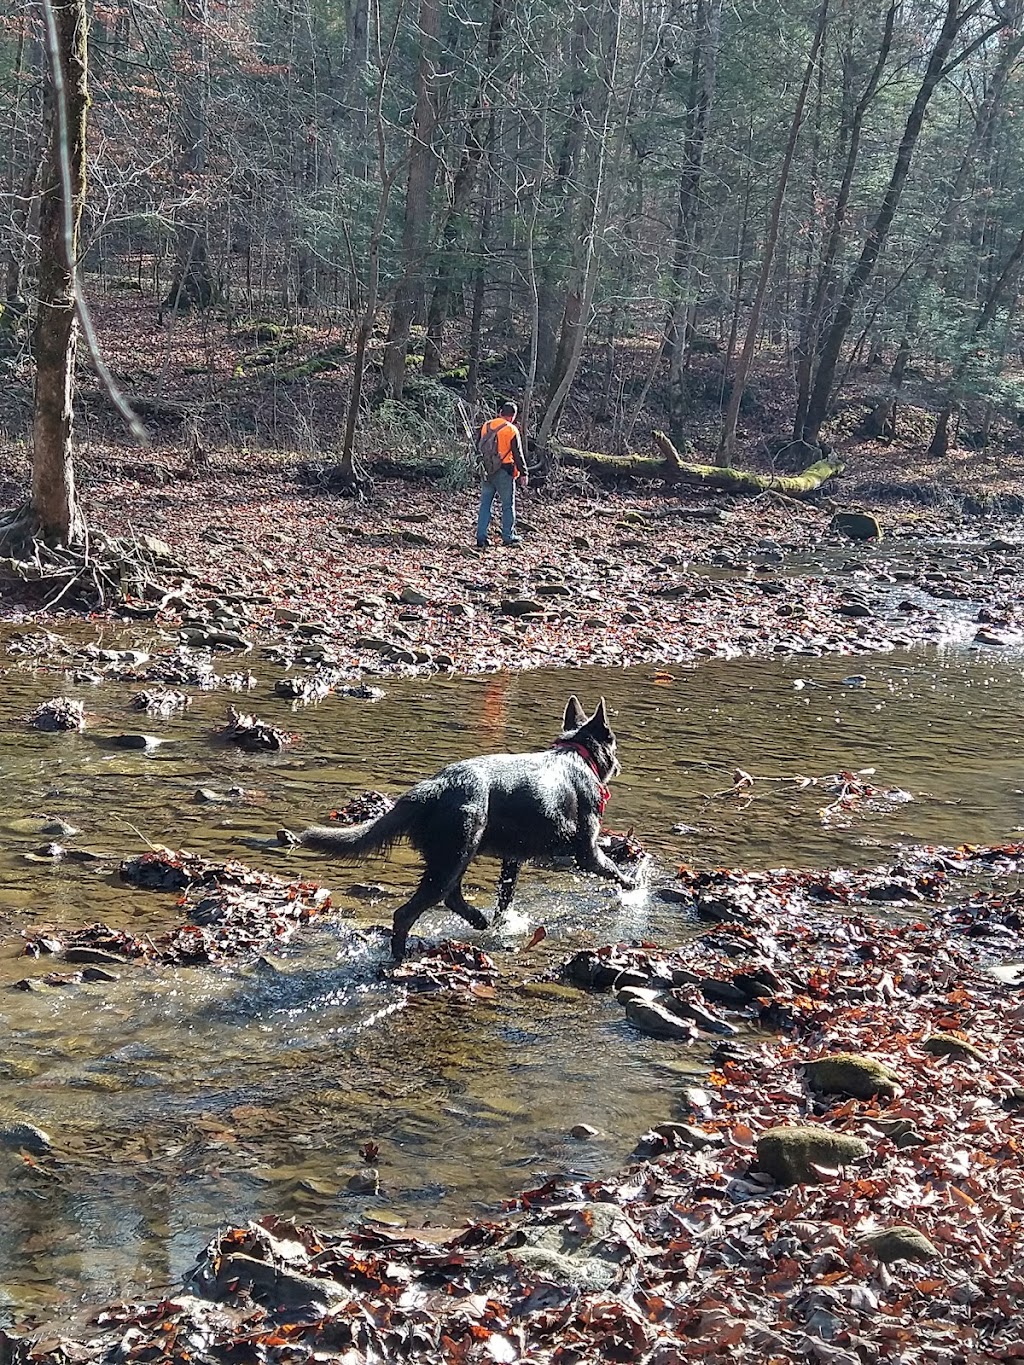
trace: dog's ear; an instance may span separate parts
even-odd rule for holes
[[[602,696],[595,711],[588,724],[594,734],[603,737],[610,737],[612,733],[607,717],[605,700]]]
[[[576,695],[571,695],[567,702],[563,719],[563,731],[578,730],[586,723],[586,716],[583,708]]]

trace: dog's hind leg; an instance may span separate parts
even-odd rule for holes
[[[405,955],[408,936],[413,925],[420,915],[433,906],[441,902],[445,895],[445,884],[428,868],[424,873],[419,884],[410,899],[398,908],[394,913],[391,945],[393,961],[401,962]]]
[[[467,902],[463,893],[460,881],[444,899],[444,906],[457,914],[473,927],[479,930],[483,930],[489,927],[487,919],[479,909]]]
[[[521,864],[517,861],[512,859],[505,859],[502,863],[497,886],[497,906],[496,919],[506,914],[512,903],[514,897]]]

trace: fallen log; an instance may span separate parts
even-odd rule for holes
[[[729,467],[690,464],[682,461],[669,438],[663,432],[657,431],[653,433],[653,440],[665,457],[664,468],[676,482],[736,494],[754,494],[772,491],[799,498],[817,489],[842,469],[839,459],[822,457],[797,475],[762,475]]]
[[[660,479],[668,486],[685,485],[736,494],[754,494],[772,491],[799,498],[815,490],[842,468],[837,459],[822,458],[800,473],[793,475],[762,475],[737,469],[684,462],[668,436],[657,430],[652,436],[660,454],[656,456],[615,456],[561,446],[553,446],[553,452],[563,464],[584,469],[597,478],[621,479],[626,478]]]

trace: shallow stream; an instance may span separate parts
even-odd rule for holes
[[[281,669],[253,662],[260,683],[252,694],[198,693],[190,710],[167,722],[130,713],[131,684],[80,685],[10,662],[0,712],[0,776],[7,794],[0,823],[0,1123],[24,1117],[51,1134],[58,1159],[33,1166],[16,1153],[0,1153],[0,1317],[49,1316],[64,1304],[159,1292],[176,1284],[215,1229],[270,1211],[330,1226],[368,1214],[386,1221],[447,1223],[492,1207],[544,1173],[570,1169],[598,1173],[621,1165],[644,1127],[671,1116],[682,1079],[703,1071],[708,1049],[641,1038],[609,998],[500,988],[497,1002],[460,1005],[423,997],[409,1001],[382,977],[374,949],[351,946],[350,925],[386,922],[414,871],[409,857],[342,871],[309,853],[253,846],[283,826],[299,829],[367,787],[394,792],[458,756],[549,744],[571,688],[590,706],[603,694],[613,712],[623,766],[606,819],[613,829],[633,827],[654,855],[650,891],[622,896],[572,872],[527,872],[506,934],[476,936],[514,978],[524,980],[576,947],[634,936],[673,942],[693,931],[685,910],[656,898],[679,862],[752,867],[884,864],[901,843],[1001,840],[1024,824],[1023,660],[976,651],[923,649],[910,655],[708,663],[695,670],[575,671],[389,682],[379,703],[336,698],[297,712],[271,694]],[[37,991],[14,987],[59,965],[23,957],[21,931],[98,921],[144,933],[179,922],[173,895],[122,886],[116,864],[151,842],[328,883],[340,909],[263,961],[230,970],[126,967],[115,981]],[[231,703],[301,734],[301,744],[276,756],[245,756],[212,738]],[[23,724],[33,705],[60,692],[83,699],[89,716],[85,734],[43,734]],[[816,777],[871,767],[880,798],[822,817],[835,795]],[[82,831],[61,842],[102,855],[91,862],[36,860],[53,816]],[[379,1145],[380,1195],[356,1197],[345,1189],[366,1141]],[[112,736],[142,729],[164,741],[149,753],[111,747]],[[466,883],[470,898],[489,905],[495,868],[479,863]],[[474,937],[440,914],[417,926],[427,937]],[[235,789],[245,793],[218,805],[197,802],[197,789]],[[582,1121],[599,1130],[594,1140],[572,1140],[568,1130]],[[754,787],[731,792],[736,768],[755,777]],[[524,950],[538,924],[549,931],[539,948]]]

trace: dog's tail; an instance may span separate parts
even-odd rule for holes
[[[327,853],[346,861],[357,861],[373,852],[389,849],[409,834],[412,823],[413,810],[408,803],[400,800],[379,818],[348,827],[332,827],[316,826],[306,829],[299,837],[302,845]]]

